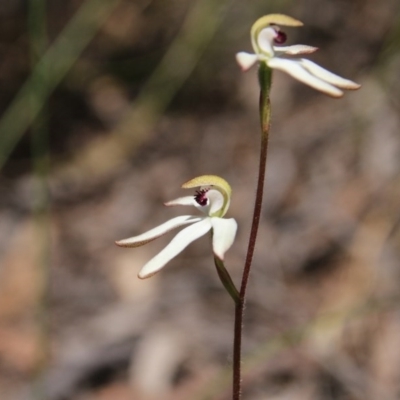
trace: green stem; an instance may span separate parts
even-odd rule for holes
[[[214,257],[214,262],[220,279],[225,288],[235,303],[236,304],[238,304],[239,300],[239,292],[236,287],[231,277],[226,269],[222,260],[215,256]]]
[[[92,39],[113,9],[122,0],[85,0],[82,5],[47,51],[43,53],[41,59],[37,58],[35,66],[32,71],[30,76],[17,94],[8,108],[1,117],[0,122],[0,170],[2,169],[12,151],[26,130],[41,111],[48,98],[74,64],[87,45]],[[46,75],[46,84],[39,92],[35,89],[42,83],[42,75]],[[36,12],[34,4],[29,12],[32,16],[41,10],[40,5]],[[30,109],[29,114],[24,111]],[[34,22],[31,18],[30,24]],[[36,0],[32,0],[33,5]]]
[[[265,63],[261,63],[259,68],[260,96],[260,112],[261,134],[261,141],[259,163],[258,177],[255,201],[252,223],[246,259],[242,277],[239,300],[236,304],[235,313],[233,355],[233,400],[240,400],[242,391],[241,378],[241,349],[243,326],[243,321],[247,287],[250,272],[254,253],[258,230],[261,213],[263,198],[266,166],[271,113],[269,96],[271,84],[272,72]]]

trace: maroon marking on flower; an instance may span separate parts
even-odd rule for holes
[[[196,194],[194,197],[195,201],[201,206],[206,206],[208,203],[208,198],[206,197],[206,193],[209,191],[206,189],[202,189],[195,192]]]
[[[282,44],[286,42],[287,38],[287,37],[286,33],[283,32],[279,30],[280,31],[276,31],[276,35],[274,39],[274,42],[277,44]]]

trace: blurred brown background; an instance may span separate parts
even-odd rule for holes
[[[400,397],[400,29],[399,0],[302,0],[298,1],[176,0],[47,0],[0,0],[0,166],[0,400],[184,400],[229,399],[233,316],[233,304],[217,278],[206,237],[195,242],[156,276],[142,282],[135,277],[141,266],[169,241],[173,234],[138,249],[118,249],[113,241],[139,233],[183,212],[163,207],[162,203],[184,194],[179,185],[200,174],[219,174],[229,181],[234,191],[229,215],[239,222],[238,237],[225,262],[238,283],[245,256],[255,186],[259,135],[256,68],[243,75],[234,61],[236,51],[250,51],[249,28],[258,17],[271,12],[284,12],[305,22],[303,29],[288,29],[288,44],[303,43],[321,48],[311,59],[334,72],[364,85],[337,101],[306,87],[280,72],[275,72],[272,95],[273,117],[263,214],[249,290],[244,335],[244,400],[382,399],[392,400]]]

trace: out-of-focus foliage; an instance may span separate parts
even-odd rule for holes
[[[50,399],[96,400],[229,399],[229,365],[232,343],[233,308],[216,275],[206,239],[192,244],[185,253],[151,280],[141,281],[135,276],[143,264],[165,244],[168,237],[139,249],[116,249],[113,242],[159,224],[180,212],[162,207],[162,202],[179,196],[176,187],[197,175],[218,174],[229,181],[234,191],[229,216],[239,220],[238,238],[225,262],[235,281],[240,278],[248,237],[258,149],[258,91],[255,70],[242,75],[234,60],[235,52],[250,49],[249,28],[263,13],[284,12],[305,22],[303,29],[287,29],[289,43],[304,43],[321,48],[312,59],[332,71],[363,84],[362,89],[339,100],[328,98],[278,72],[274,74],[272,99],[273,117],[263,217],[249,292],[245,328],[246,377],[244,382],[245,400],[297,398],[302,399],[396,399],[399,393],[400,337],[399,301],[400,259],[400,103],[400,29],[398,0],[342,0],[260,1],[208,0],[30,1],[0,1],[0,164],[0,400]],[[37,65],[31,55],[41,24],[32,24],[32,12],[44,4],[46,26],[41,33],[49,48]]]

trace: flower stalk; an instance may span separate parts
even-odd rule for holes
[[[254,53],[240,52],[236,54],[236,60],[244,72],[250,69],[255,63],[259,62],[258,74],[260,87],[260,98],[259,107],[261,131],[261,141],[257,187],[250,235],[239,295],[239,300],[236,304],[235,313],[233,355],[233,400],[240,400],[242,388],[241,383],[241,349],[243,326],[243,320],[247,288],[256,242],[262,207],[266,169],[268,142],[271,118],[270,93],[272,74],[273,69],[280,70],[311,87],[321,92],[336,98],[344,95],[343,90],[356,90],[361,86],[350,80],[341,77],[300,56],[313,53],[318,49],[307,45],[301,45],[281,46],[287,39],[286,33],[281,30],[280,26],[299,27],[303,25],[301,21],[282,14],[271,14],[262,17],[253,24],[251,31],[251,41]]]
[[[182,197],[165,203],[166,206],[193,206],[204,215],[184,215],[173,218],[144,233],[115,242],[120,247],[140,247],[175,229],[184,227],[171,241],[166,247],[144,265],[137,277],[143,279],[148,278],[154,275],[191,243],[207,233],[211,233],[211,242],[214,261],[220,280],[235,304],[233,356],[233,400],[240,400],[242,396],[242,371],[241,373],[243,323],[247,289],[255,248],[261,215],[263,199],[271,116],[270,95],[273,69],[282,71],[303,83],[321,92],[336,98],[343,96],[345,90],[357,90],[361,85],[341,77],[300,56],[315,52],[317,48],[303,44],[283,46],[287,38],[286,33],[281,30],[281,26],[294,27],[303,26],[302,22],[282,14],[271,14],[261,18],[254,23],[251,32],[251,41],[254,53],[240,52],[236,54],[236,60],[244,72],[250,69],[254,64],[259,63],[258,75],[260,87],[259,112],[261,132],[261,138],[257,184],[252,221],[246,257],[239,291],[224,266],[224,255],[232,245],[236,235],[237,223],[233,218],[226,219],[225,215],[229,208],[232,191],[228,183],[223,179],[214,175],[202,175],[183,184],[181,188],[188,189],[198,188],[194,195]]]
[[[246,297],[247,287],[249,277],[254,253],[262,207],[264,188],[266,169],[268,144],[271,114],[270,99],[269,95],[272,81],[272,70],[263,62],[261,62],[259,68],[260,98],[259,107],[260,107],[261,141],[258,174],[256,194],[251,228],[246,258],[242,278],[239,296],[239,300],[236,304],[235,313],[234,332],[233,355],[233,400],[240,400],[242,391],[241,384],[241,348],[243,328],[243,320]]]

